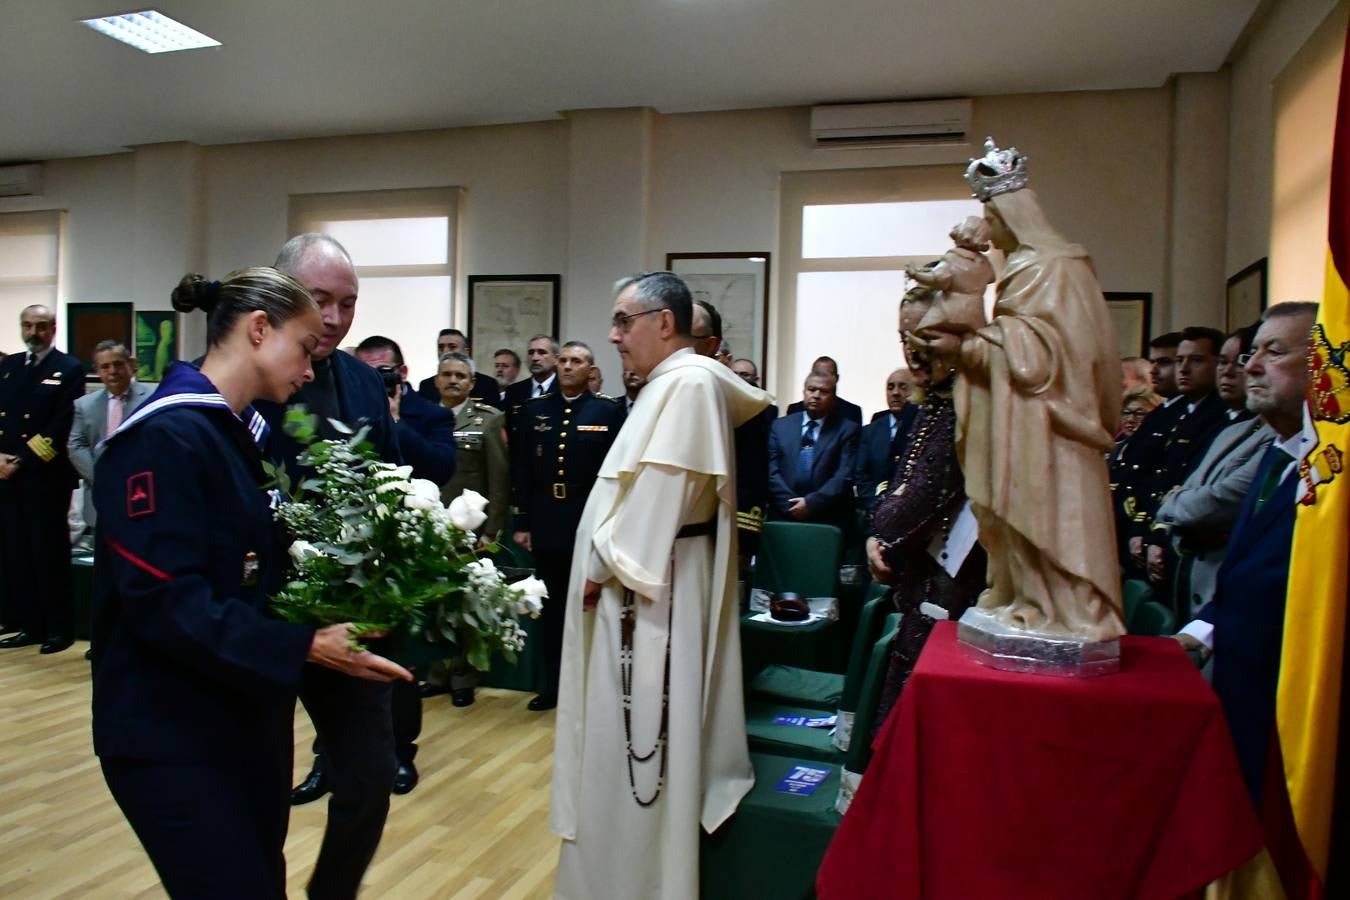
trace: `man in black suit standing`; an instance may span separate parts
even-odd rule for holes
[[[475,374],[475,379],[469,397],[495,407],[501,408],[501,390],[497,382],[492,376],[480,371]],[[462,331],[452,328],[440,329],[437,342],[437,360],[441,359],[447,352],[456,352],[472,357],[472,351],[467,337]],[[416,393],[433,405],[440,407],[441,396],[436,384],[436,375],[434,374],[420,381]]]
[[[858,507],[869,515],[877,504],[879,495],[886,492],[889,481],[907,444],[909,434],[919,406],[910,402],[910,394],[914,384],[914,375],[907,369],[897,369],[888,376],[886,384],[887,410],[877,415],[863,431],[860,442],[856,475]]]
[[[863,422],[862,411],[859,406],[836,396],[834,402],[835,408],[842,417],[851,420],[861,428]],[[828,356],[820,356],[812,363],[812,373],[823,372],[831,376],[837,386],[839,376],[839,371],[837,363],[834,359]],[[801,400],[790,405],[787,411],[788,415],[801,412],[805,406]]]
[[[70,567],[70,538],[67,516],[76,479],[66,451],[75,402],[84,392],[84,371],[77,359],[52,347],[57,325],[52,309],[34,304],[20,313],[21,336],[28,352],[9,355],[0,364],[0,619],[6,630],[18,629],[17,633],[0,641],[0,649],[39,645],[41,654],[60,652],[73,643],[74,611]]]
[[[559,345],[550,335],[539,334],[532,337],[527,346],[527,361],[530,377],[515,383],[506,389],[504,398],[508,432],[514,433],[515,418],[529,400],[555,392],[557,388],[556,370],[559,356]]]
[[[840,415],[835,402],[835,378],[816,370],[805,380],[801,412],[787,414],[773,422],[769,442],[769,486],[771,518],[834,525],[843,529],[847,538],[854,530],[853,481],[861,429],[857,423]]]
[[[586,344],[574,340],[564,345],[556,366],[558,390],[527,401],[517,417],[511,443],[512,492],[516,511],[514,541],[533,554],[539,575],[549,589],[542,616],[547,682],[527,707],[534,712],[556,707],[565,614],[575,537],[584,507],[602,464],[625,419],[624,404],[619,400],[597,397],[587,387],[594,356]]]
[[[1214,656],[1213,687],[1223,705],[1241,770],[1258,815],[1263,812],[1263,795],[1274,727],[1288,577],[1299,482],[1299,462],[1305,453],[1303,418],[1309,373],[1309,334],[1316,320],[1317,304],[1286,301],[1265,310],[1250,353],[1244,355],[1247,384],[1247,407],[1274,430],[1275,440],[1264,453],[1232,531],[1225,559],[1217,572],[1215,596],[1175,637],[1185,648]]]
[[[396,773],[391,685],[349,677],[315,665],[306,665],[298,695],[313,721],[322,750],[309,776],[292,794],[292,803],[314,801],[332,789],[326,829],[308,888],[310,898],[354,897],[382,836]],[[286,468],[297,484],[296,458],[303,449],[283,431],[286,407],[301,404],[318,417],[319,438],[334,439],[343,437],[327,420],[371,426],[367,438],[383,461],[400,465],[403,460],[387,394],[377,371],[338,349],[350,329],[357,301],[358,281],[351,258],[338,241],[326,235],[309,233],[293,237],[283,247],[274,266],[304,284],[319,305],[325,331],[313,355],[314,380],[304,385],[285,405],[259,401],[254,405],[271,427],[267,453]]]

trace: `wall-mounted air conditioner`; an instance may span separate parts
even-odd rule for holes
[[[811,132],[818,147],[862,147],[965,144],[971,120],[972,101],[968,99],[830,105],[813,107],[811,111]]]
[[[0,166],[0,197],[14,197],[36,195],[41,193],[41,184],[42,168],[40,163]]]

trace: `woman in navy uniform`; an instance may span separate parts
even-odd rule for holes
[[[111,436],[96,468],[95,504],[101,520],[96,564],[101,575],[94,620],[93,740],[110,790],[142,842],[171,897],[285,897],[284,840],[287,824],[295,690],[306,660],[371,680],[409,679],[409,673],[387,659],[350,650],[347,624],[318,629],[270,618],[265,611],[268,593],[278,585],[283,553],[275,540],[259,447],[268,429],[250,404],[261,397],[281,402],[312,377],[310,358],[324,328],[317,307],[304,286],[271,268],[238,271],[221,284],[188,275],[173,294],[174,309],[208,311],[208,352],[200,367],[175,363],[155,393]]]

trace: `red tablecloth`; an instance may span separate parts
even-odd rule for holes
[[[1262,833],[1244,787],[1218,700],[1176,642],[1165,638],[1125,637],[1120,674],[1078,679],[1001,672],[977,664],[959,649],[954,622],[936,626],[898,705],[875,741],[875,755],[818,873],[817,891],[824,899],[911,898],[964,900],[1178,898],[1248,861],[1263,845]]]

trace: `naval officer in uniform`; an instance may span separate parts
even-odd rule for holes
[[[52,347],[57,327],[52,309],[34,304],[20,313],[21,334],[28,352],[12,354],[0,362],[0,626],[18,632],[0,641],[0,649],[39,644],[41,653],[55,653],[70,647],[73,635],[74,611],[70,564],[70,538],[67,515],[76,478],[66,452],[76,399],[84,394],[84,370],[75,358]]]
[[[475,491],[488,499],[487,518],[479,531],[480,545],[494,541],[506,527],[510,514],[510,470],[505,431],[505,413],[469,395],[475,384],[475,367],[471,357],[464,353],[451,351],[441,356],[436,377],[442,406],[454,412],[458,462],[454,477],[442,486],[442,499],[447,505],[466,489]],[[439,664],[433,666],[421,691],[424,698],[450,691],[454,707],[464,707],[473,704],[477,675],[460,654],[451,662],[447,679],[446,666]]]
[[[517,449],[512,458],[512,488],[516,511],[515,541],[534,555],[538,574],[548,587],[549,596],[542,613],[546,671],[545,687],[529,704],[530,710],[541,711],[556,707],[565,609],[575,534],[588,497],[601,465],[625,418],[623,402],[590,393],[587,382],[594,360],[591,349],[580,341],[571,341],[562,346],[557,365],[558,391],[526,402],[515,418],[512,442]]]

